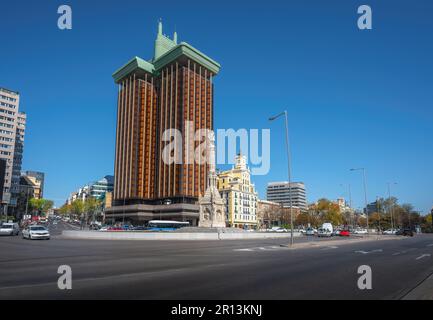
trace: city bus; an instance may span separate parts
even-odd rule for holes
[[[154,231],[172,231],[180,228],[189,226],[191,224],[188,222],[184,222],[165,220],[152,220],[148,222],[148,226],[147,230]]]

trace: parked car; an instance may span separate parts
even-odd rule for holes
[[[339,232],[339,236],[347,237],[350,236],[350,231],[348,230],[342,230]]]
[[[319,228],[317,233],[318,237],[331,237],[332,235],[332,231],[328,229],[324,228]]]
[[[396,229],[388,229],[382,232],[384,233],[381,234],[388,235],[395,235],[397,231]]]
[[[50,234],[47,228],[41,225],[30,225],[22,231],[22,235],[23,239],[31,239],[29,240],[36,239],[44,239],[49,240],[50,238]]]
[[[102,227],[100,225],[96,224],[90,224],[89,229],[92,230],[98,230]]]
[[[366,229],[358,228],[360,229],[356,229],[352,232],[355,234],[366,234],[368,233],[367,229]]]
[[[19,234],[19,225],[16,223],[3,223],[0,227],[0,235],[7,235],[14,236]]]
[[[413,237],[414,234],[412,229],[408,228],[403,228],[399,229],[395,234],[398,235],[409,236]]]
[[[147,230],[147,227],[143,226],[135,226],[134,228],[133,226],[131,230],[136,231],[142,231]]]
[[[337,236],[340,235],[341,230],[337,229],[335,229],[332,233],[333,236]]]
[[[315,234],[315,230],[312,228],[307,228],[305,232],[305,235],[308,236],[314,236]]]
[[[122,229],[122,227],[113,226],[109,226],[107,231],[122,231],[125,229]]]

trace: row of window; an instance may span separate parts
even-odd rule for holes
[[[16,107],[15,105],[8,103],[0,101],[0,106],[7,107],[15,109]]]
[[[9,135],[13,135],[13,132],[12,131],[0,129],[0,133]]]
[[[15,112],[5,109],[0,109],[0,113],[3,113],[8,114],[13,116],[14,114],[15,116]]]
[[[8,97],[10,96],[0,95],[0,99],[1,98],[7,101],[16,102],[17,100],[16,98]]]
[[[10,124],[6,123],[0,122],[0,126],[6,127],[9,128],[14,128],[14,126]]]

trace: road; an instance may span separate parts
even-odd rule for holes
[[[0,299],[224,299],[400,299],[433,273],[433,235],[418,235],[412,238],[402,238],[395,240],[360,242],[348,241],[347,245],[337,242],[333,245],[293,249],[280,246],[282,240],[180,241],[130,241],[74,240],[61,239],[59,235],[62,229],[74,228],[68,225],[61,224],[52,230],[53,239],[32,241],[14,237],[0,237]],[[372,267],[373,290],[359,290],[356,284],[360,275],[356,272],[361,264]],[[72,269],[72,290],[59,290],[57,286],[57,270],[60,265],[69,265]],[[297,243],[311,239],[296,239]]]

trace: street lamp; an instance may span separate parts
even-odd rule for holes
[[[391,183],[389,182],[387,183],[388,191],[389,209],[390,216],[391,220],[391,229],[394,230],[393,213],[393,206],[391,206],[391,184],[396,185],[398,184],[395,182]]]
[[[367,196],[366,179],[365,168],[353,168],[349,170],[351,171],[355,171],[362,170],[363,174],[364,195],[365,205],[366,215],[367,229],[367,233],[369,233],[369,222],[368,205]]]
[[[289,143],[288,122],[288,118],[287,109],[279,114],[273,117],[269,118],[269,121],[273,121],[280,117],[284,115],[285,117],[286,142],[286,147],[288,162],[288,168],[289,190],[289,200],[290,214],[291,230],[291,234],[290,245],[293,246],[293,228],[294,230],[293,221],[292,203],[291,182],[291,157]]]

